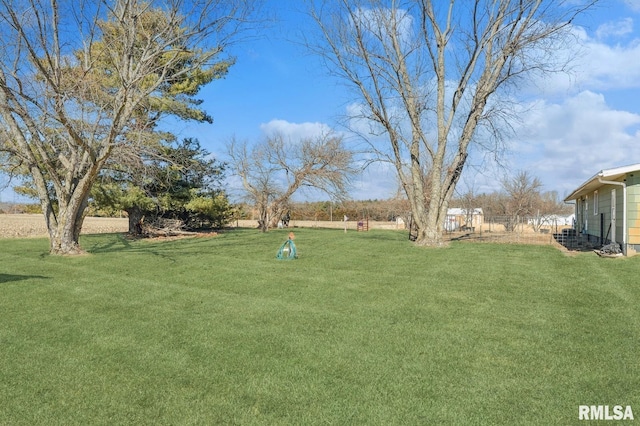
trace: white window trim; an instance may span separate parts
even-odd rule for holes
[[[593,200],[593,213],[594,215],[598,215],[598,191],[596,190],[594,191]]]

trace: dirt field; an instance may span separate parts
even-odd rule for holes
[[[0,214],[0,238],[46,237],[47,233],[43,215],[23,214]],[[84,234],[123,232],[127,232],[128,228],[128,222],[127,218],[109,218],[87,217],[84,222],[82,232]]]

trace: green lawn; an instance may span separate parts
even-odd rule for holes
[[[569,258],[553,247],[456,243],[445,249],[414,248],[403,233],[384,231],[362,233],[298,228],[295,239],[301,259],[281,262],[274,258],[288,231],[259,232],[252,230],[231,231],[217,237],[166,241],[129,241],[118,235],[87,236],[80,243],[92,254],[74,258],[47,256],[48,242],[40,239],[0,240],[0,425],[150,424],[371,425],[579,424],[578,405],[632,405],[636,419],[640,416],[640,258],[604,259],[588,253]]]

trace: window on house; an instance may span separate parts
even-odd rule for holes
[[[588,211],[588,204],[589,204],[588,202],[589,198],[588,200],[588,195],[586,195],[584,201],[584,208],[585,216]]]
[[[593,195],[593,214],[596,215],[598,214],[598,191],[596,190]]]

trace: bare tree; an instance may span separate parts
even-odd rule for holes
[[[360,103],[360,113],[351,116],[352,128],[367,139],[380,160],[391,162],[395,167],[410,204],[414,222],[418,227],[417,244],[441,245],[448,204],[473,146],[496,151],[510,108],[495,96],[499,90],[505,91],[515,83],[533,72],[543,73],[563,71],[567,59],[558,55],[558,47],[565,45],[572,19],[598,1],[581,2],[553,0],[434,1],[430,0],[328,0],[311,2],[312,15],[320,31],[318,38],[308,37],[306,44],[325,61],[330,71],[351,87]],[[378,143],[381,135],[387,142]]]
[[[526,171],[520,171],[513,177],[503,179],[502,184],[507,196],[503,200],[504,204],[504,212],[509,219],[505,225],[507,231],[512,231],[522,217],[534,215],[540,206],[542,184],[538,178],[532,176]]]
[[[211,120],[192,98],[202,84],[226,73],[233,60],[223,56],[223,52],[247,20],[253,9],[253,0],[154,1],[132,0],[61,1],[24,0],[0,0],[0,150],[9,154],[15,167],[20,167],[32,180],[37,192],[50,236],[50,252],[56,254],[82,253],[78,239],[91,188],[100,171],[114,152],[136,143],[143,143],[160,118],[170,114],[186,119]]]
[[[298,140],[289,140],[279,133],[268,138],[263,142],[250,147],[245,143],[239,143],[234,140],[228,146],[228,154],[231,159],[231,167],[241,179],[245,192],[258,211],[259,215],[259,227],[264,232],[276,224],[283,214],[292,195],[300,189],[306,187],[319,189],[338,199],[346,197],[348,182],[356,171],[352,164],[352,153],[346,148],[342,137],[332,134],[324,134],[318,137]]]
[[[535,232],[539,232],[542,226],[546,225],[549,226],[554,224],[558,216],[565,216],[569,214],[573,211],[573,206],[564,203],[556,191],[548,191],[540,194],[535,210],[532,214],[531,224]]]

